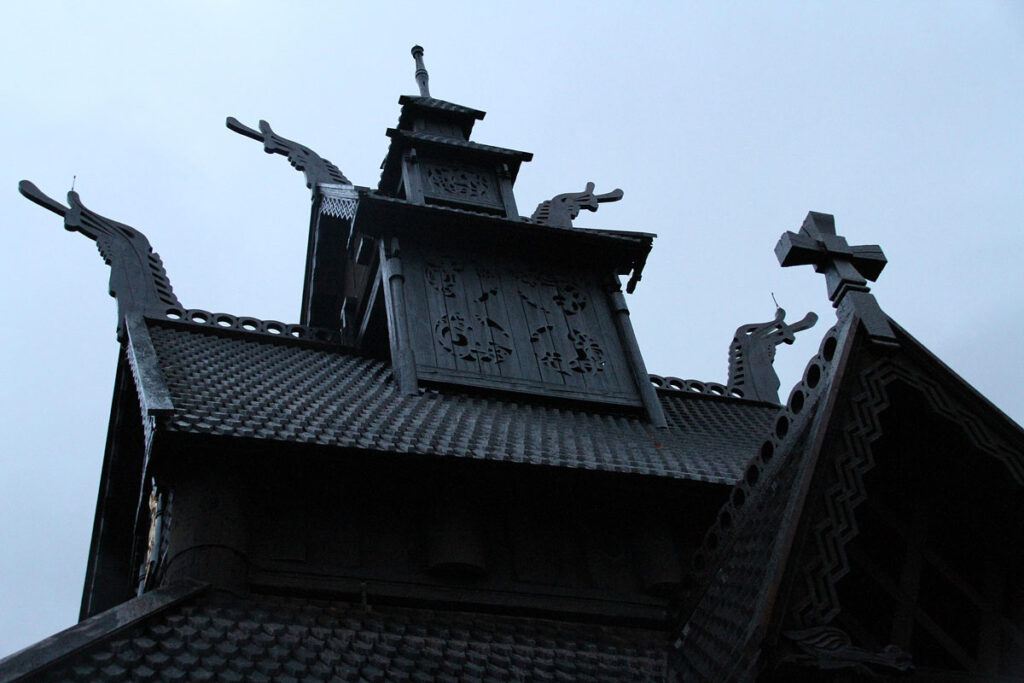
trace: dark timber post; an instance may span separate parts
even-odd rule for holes
[[[640,394],[642,403],[650,421],[656,427],[666,427],[667,423],[658,397],[647,370],[632,327],[627,304],[618,277],[611,276],[610,283],[609,300],[613,313],[615,324]]]
[[[383,289],[386,297],[390,335],[392,362],[402,393],[415,394],[418,390],[414,357],[409,335],[404,287],[404,277],[400,255],[399,238],[392,237],[381,240],[381,273]]]

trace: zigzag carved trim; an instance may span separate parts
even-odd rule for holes
[[[973,446],[1003,463],[1018,483],[1024,485],[1024,455],[1014,451],[995,437],[985,425],[966,408],[951,398],[936,380],[906,368],[887,358],[876,362],[861,373],[862,392],[851,400],[853,421],[842,434],[842,447],[834,465],[837,481],[825,491],[826,517],[815,525],[813,532],[815,554],[803,567],[801,581],[806,592],[791,608],[795,622],[803,624],[827,624],[838,614],[840,607],[835,585],[850,569],[845,547],[859,533],[854,510],[866,497],[863,477],[874,465],[871,444],[883,435],[879,419],[882,412],[891,405],[886,388],[897,379],[920,391],[934,412],[960,427]]]

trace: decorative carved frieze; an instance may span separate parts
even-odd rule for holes
[[[437,343],[442,349],[463,360],[487,363],[501,363],[512,353],[512,349],[508,344],[511,340],[510,335],[497,323],[491,319],[478,315],[473,315],[471,320],[467,320],[465,316],[459,313],[441,316],[436,322],[434,327]]]
[[[333,185],[321,184],[319,188],[322,197],[319,209],[321,214],[350,221],[354,218],[358,203],[358,194],[354,187],[343,185]]]
[[[496,188],[496,182],[492,172],[486,169],[460,165],[427,162],[422,164],[425,183],[424,193],[428,196],[455,201],[477,203],[500,206],[501,200]]]
[[[457,278],[459,273],[463,271],[463,265],[445,257],[434,262],[427,262],[425,269],[425,276],[428,283],[445,298],[454,298]]]

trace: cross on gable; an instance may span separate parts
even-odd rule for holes
[[[876,281],[887,261],[879,245],[849,246],[845,238],[836,234],[834,216],[811,211],[807,216],[798,233],[788,231],[783,234],[775,248],[775,252],[782,267],[812,264],[817,272],[825,274],[830,299],[836,307],[844,296],[851,291],[869,291],[867,280]]]

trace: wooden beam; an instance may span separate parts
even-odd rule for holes
[[[1000,636],[1000,614],[997,610],[985,609],[983,615],[979,634],[978,657],[986,674],[999,674],[1001,649],[1003,639]],[[1005,582],[1005,575],[1004,568],[998,563],[986,558],[984,569],[985,573],[984,588],[988,604],[996,606],[1003,604],[1003,598]]]
[[[980,593],[940,556],[925,545],[922,550],[922,557],[931,567],[935,569],[949,582],[958,588],[968,600],[986,615],[993,614],[999,625],[1016,647],[1024,649],[1024,632],[1001,612],[1002,605],[1001,601],[993,601]],[[864,503],[875,512],[899,535],[910,544],[913,535],[906,525],[902,524],[885,505],[875,500],[869,499]],[[1006,543],[1012,542],[1007,538]]]
[[[923,559],[924,542],[926,537],[928,517],[926,509],[918,498],[913,505],[913,532],[907,540],[906,552],[900,578],[900,598],[892,626],[891,641],[909,652],[913,634],[914,616],[919,596]]]
[[[915,606],[913,615],[915,620],[962,666],[969,671],[978,671],[978,664],[972,656],[954,639],[950,636],[919,607]],[[851,546],[848,551],[851,562],[855,563],[884,590],[897,601],[902,601],[904,596],[900,587],[879,567],[855,546]]]

